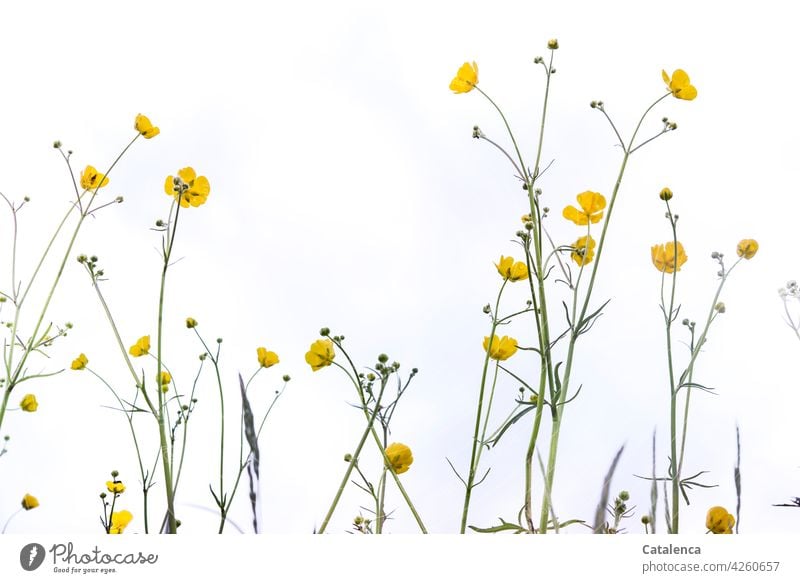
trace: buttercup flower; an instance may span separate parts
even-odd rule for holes
[[[472,61],[472,64],[465,62],[459,69],[456,75],[451,82],[449,88],[456,93],[465,93],[471,91],[478,82],[478,68],[476,63]]]
[[[30,412],[35,412],[38,408],[38,403],[34,394],[26,394],[20,403],[20,406],[23,411]]]
[[[580,226],[597,223],[602,219],[603,215],[602,211],[606,205],[606,199],[602,194],[590,191],[586,191],[576,196],[582,211],[571,205],[565,207],[562,214],[567,219]]]
[[[681,243],[677,242],[677,250],[672,240],[664,244],[657,244],[651,247],[651,257],[654,265],[659,271],[667,273],[673,273],[680,270],[680,267],[686,262],[688,258]]]
[[[390,463],[396,474],[401,474],[407,471],[414,460],[412,453],[409,447],[400,443],[392,443],[385,450],[386,455]]]
[[[257,356],[259,364],[264,368],[268,368],[279,362],[278,356],[275,352],[267,351],[265,347],[257,347]]]
[[[83,370],[88,363],[88,358],[82,352],[77,358],[72,361],[71,368],[73,370]]]
[[[573,245],[574,249],[571,253],[571,258],[577,265],[582,266],[590,263],[593,259],[595,251],[594,251],[596,243],[594,239],[590,236],[581,236]]]
[[[82,174],[81,173],[80,184],[84,190],[92,190],[106,186],[110,180],[107,177],[99,173],[93,166],[87,165]]]
[[[306,353],[305,358],[306,362],[311,366],[313,372],[331,364],[335,356],[332,339],[320,339],[311,344],[310,350]]]
[[[664,187],[660,192],[659,196],[661,200],[668,201],[673,197],[673,193],[668,187]]]
[[[111,516],[111,525],[109,529],[109,534],[121,534],[127,526],[133,519],[133,515],[127,510],[123,510],[118,512],[113,512]]]
[[[148,117],[147,117],[142,114],[138,114],[135,119],[134,129],[141,134],[144,138],[149,139],[159,134],[161,129],[152,125]]]
[[[737,248],[737,254],[738,256],[748,260],[755,256],[758,250],[759,246],[756,240],[750,239],[743,239],[738,243]]]
[[[125,490],[125,486],[122,482],[118,481],[107,481],[106,484],[108,491],[115,494],[122,494]]]
[[[186,320],[186,327],[190,329],[195,328],[198,324],[198,323],[194,318],[188,317]]]
[[[171,376],[169,372],[163,371],[160,374],[160,378],[155,379],[159,382],[162,392],[166,393],[169,389],[169,385],[171,382]]]
[[[733,528],[735,524],[735,519],[733,515],[729,514],[725,508],[720,506],[716,506],[709,509],[706,520],[706,527],[712,534],[733,534]]]
[[[165,191],[167,195],[175,197],[179,200],[181,207],[185,208],[190,206],[197,207],[205,203],[210,192],[210,185],[208,179],[204,176],[197,176],[193,168],[186,167],[178,171],[177,176],[168,176],[165,181]]]
[[[129,348],[129,352],[133,357],[138,357],[149,354],[150,344],[150,335],[139,338],[135,344]]]
[[[505,280],[518,281],[528,278],[528,270],[526,264],[520,261],[515,262],[513,258],[501,256],[499,263],[495,264],[499,273]]]
[[[39,502],[37,498],[30,494],[26,493],[23,498],[21,503],[23,508],[27,511],[35,508],[39,506]]]
[[[673,96],[679,99],[688,100],[692,100],[696,98],[697,94],[696,88],[690,84],[688,73],[680,69],[674,71],[671,79],[666,71],[662,69],[662,79],[667,85]]]
[[[488,351],[491,358],[499,361],[506,360],[515,354],[517,350],[517,341],[513,338],[506,336],[501,338],[496,335],[494,335],[491,340],[491,346],[488,337],[484,337],[483,346],[484,350]]]

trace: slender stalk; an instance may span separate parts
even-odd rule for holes
[[[319,529],[318,534],[323,534],[337,506],[343,492],[350,478],[353,469],[356,465],[362,449],[366,441],[370,434],[374,429],[374,423],[378,413],[380,404],[386,384],[385,379],[381,384],[381,389],[375,403],[373,411],[369,414],[367,426],[361,436],[355,450],[352,455],[352,458],[336,493],[333,501]]]
[[[551,428],[551,436],[547,467],[545,477],[545,497],[548,492],[552,493],[559,439],[563,417],[563,407],[567,400],[576,343],[579,336],[578,330],[587,313],[605,243],[608,228],[628,161],[631,154],[634,149],[634,142],[645,118],[656,105],[672,93],[666,93],[651,104],[641,116],[626,148],[607,209],[590,279],[579,317],[575,320],[570,338],[562,383],[553,424]],[[544,499],[540,517],[540,532],[545,533],[548,521],[549,510]]]
[[[158,402],[158,414],[157,418],[161,453],[168,509],[168,534],[175,534],[177,530],[177,522],[174,509],[174,493],[172,475],[172,461],[169,457],[165,423],[165,406],[163,392],[157,386]],[[164,252],[164,260],[160,284],[158,315],[157,340],[157,372],[156,379],[160,379],[162,371],[163,321],[164,301],[167,271],[170,264],[170,258],[173,248],[181,206],[177,203],[175,212],[174,225],[168,221],[166,237],[167,241]]]
[[[465,533],[472,491],[474,484],[480,456],[479,449],[483,447],[483,443],[479,442],[478,436],[480,431],[487,375],[490,358],[490,352],[487,347],[481,379],[475,423],[470,461],[470,467],[467,482],[465,486],[465,496],[463,505],[460,529],[460,535]],[[494,336],[498,324],[497,319],[501,297],[508,280],[505,280],[500,289],[495,304],[495,309],[488,338],[490,344]]]

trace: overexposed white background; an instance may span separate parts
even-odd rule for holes
[[[660,275],[650,266],[650,246],[671,237],[657,192],[670,185],[689,261],[680,273],[682,316],[703,320],[716,285],[714,249],[733,259],[737,240],[755,237],[762,247],[754,260],[738,267],[722,296],[728,310],[714,325],[694,378],[717,389],[717,396],[694,395],[686,471],[708,470],[714,489],[696,490],[681,522],[686,532],[702,533],[708,506],[734,507],[735,423],[742,430],[743,532],[798,531],[796,511],[771,507],[799,493],[797,341],[783,322],[777,288],[800,273],[795,251],[797,131],[793,69],[799,43],[781,2],[706,4],[678,1],[659,6],[624,1],[539,3],[462,1],[436,3],[312,2],[251,4],[242,2],[34,3],[5,7],[0,22],[1,191],[12,199],[32,197],[21,216],[19,277],[24,279],[72,197],[69,176],[52,143],[56,138],[72,151],[75,169],[91,164],[102,170],[133,135],[133,116],[142,111],[162,130],[157,139],[139,140],[111,175],[102,197],[126,197],[87,222],[73,253],[97,254],[109,280],[103,287],[128,345],[156,329],[160,237],[148,229],[169,210],[163,177],[189,164],[212,183],[207,205],[183,213],[167,293],[166,361],[186,387],[202,349],[182,322],[192,315],[209,343],[221,336],[228,403],[238,402],[237,374],[255,370],[257,345],[278,352],[281,364],[260,374],[252,389],[256,406],[267,404],[284,373],[293,376],[262,437],[262,513],[266,532],[308,533],[322,521],[363,425],[352,386],[334,367],[312,373],[302,358],[323,325],[344,336],[355,362],[371,366],[381,351],[420,373],[396,412],[393,438],[411,446],[416,461],[403,480],[431,532],[455,532],[464,494],[445,457],[463,472],[467,464],[488,321],[480,307],[494,299],[500,281],[493,265],[501,255],[520,255],[511,239],[528,204],[506,161],[487,144],[471,139],[472,126],[507,144],[497,113],[477,92],[453,96],[447,85],[464,60],[479,62],[480,84],[505,110],[530,160],[535,152],[544,76],[532,58],[545,54],[548,38],[559,38],[543,159],[554,162],[540,183],[553,214],[548,226],[557,242],[573,242],[580,232],[558,215],[577,193],[590,189],[610,195],[622,155],[608,123],[587,104],[599,98],[626,137],[645,108],[665,91],[660,70],[686,69],[700,94],[693,103],[667,99],[652,114],[642,136],[658,131],[664,115],[680,127],[632,156],[620,194],[595,295],[597,303],[613,298],[594,330],[580,340],[573,378],[584,390],[565,415],[554,503],[560,517],[591,519],[608,466],[617,448],[627,445],[611,490],[629,489],[638,511],[627,527],[639,531],[638,517],[649,507],[649,483],[632,476],[650,472],[650,435],[657,430],[661,471],[666,469],[668,403],[663,328],[658,303]],[[0,522],[16,510],[25,491],[37,495],[42,507],[14,519],[10,532],[98,533],[99,494],[113,468],[130,486],[121,503],[136,515],[128,531],[143,532],[132,445],[124,418],[107,408],[113,397],[88,373],[67,370],[54,378],[21,386],[12,403],[33,391],[41,404],[35,415],[9,411],[2,430],[13,437],[0,463]],[[89,281],[71,259],[47,318],[76,327],[31,367],[58,371],[83,351],[94,369],[124,389],[129,380]],[[205,374],[178,506],[185,532],[208,532],[216,525],[207,483],[216,482],[218,401],[213,376]],[[482,458],[493,471],[474,495],[470,523],[482,526],[515,519],[522,497],[526,422]],[[343,532],[367,499],[351,486],[328,530]],[[417,527],[390,486],[391,532],[414,532]],[[9,287],[10,215],[2,210],[0,226],[3,290]],[[517,394],[517,383],[505,378],[498,389],[497,418]],[[529,378],[537,368],[532,356],[519,353],[508,364]],[[523,344],[535,344],[531,326],[518,322],[512,332]],[[246,527],[249,517],[244,490],[232,518]],[[524,290],[511,286],[504,303],[509,309],[524,302]],[[377,476],[379,460],[364,463]],[[157,517],[163,490],[155,487]]]

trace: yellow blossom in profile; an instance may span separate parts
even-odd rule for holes
[[[737,248],[737,254],[738,256],[748,260],[754,257],[757,252],[759,248],[757,241],[750,239],[743,239],[738,243]]]
[[[725,507],[716,506],[709,509],[706,519],[706,527],[712,534],[733,534],[733,528],[735,524],[735,519],[733,515],[729,514]]]
[[[149,354],[150,346],[150,335],[139,338],[135,344],[129,348],[129,352],[133,357],[138,357]]]
[[[162,371],[157,379],[156,379],[159,383],[161,387],[162,392],[166,393],[169,389],[169,385],[171,382],[171,374],[166,371]]]
[[[81,187],[85,190],[94,190],[106,186],[110,180],[107,177],[100,173],[91,165],[88,164],[81,175],[80,182]]]
[[[190,329],[195,328],[198,324],[198,322],[193,318],[190,317],[186,318],[186,327]]]
[[[153,126],[148,117],[147,117],[142,114],[138,114],[135,119],[134,129],[141,134],[144,138],[149,139],[160,134],[160,128]]]
[[[268,368],[278,363],[279,359],[278,355],[274,352],[270,351],[267,351],[265,347],[257,347],[257,358],[259,363],[261,367]]]
[[[332,339],[320,339],[311,344],[310,350],[306,353],[305,358],[306,362],[311,366],[313,372],[327,366],[331,365],[335,356]]]
[[[37,498],[30,494],[26,493],[23,498],[21,503],[23,508],[27,511],[35,508],[39,506],[39,502]]]
[[[595,253],[596,242],[590,235],[579,237],[579,239],[573,244],[573,249],[570,256],[575,263],[580,266],[586,265],[592,261]]]
[[[526,264],[520,261],[515,262],[513,258],[501,256],[499,263],[496,263],[495,265],[500,275],[506,280],[510,280],[513,282],[527,279],[528,275],[528,270]]]
[[[667,85],[673,96],[679,99],[686,100],[692,100],[696,98],[697,94],[697,90],[690,82],[688,74],[681,69],[676,69],[671,78],[664,69],[662,72],[662,79]]]
[[[582,210],[579,210],[570,204],[563,209],[563,217],[573,222],[579,226],[598,223],[603,217],[603,210],[606,205],[606,199],[602,194],[591,191],[586,191],[576,196],[576,198]]]
[[[532,218],[530,214],[523,214],[521,218],[522,223],[524,224],[532,221]]]
[[[72,361],[71,366],[71,370],[81,370],[85,369],[85,368],[88,363],[88,358],[82,352],[77,358]]]
[[[127,510],[122,510],[117,512],[113,512],[111,516],[111,524],[109,528],[109,534],[122,534],[124,530],[133,519],[133,515]]]
[[[38,403],[34,394],[26,394],[20,402],[20,406],[23,411],[29,412],[33,412],[37,411],[38,407]]]
[[[197,176],[194,169],[190,167],[186,167],[178,171],[177,176],[168,176],[165,181],[165,191],[167,195],[175,197],[179,200],[181,207],[197,207],[205,203],[210,192],[210,185],[208,179],[204,176]]]
[[[686,262],[688,258],[681,243],[677,241],[677,250],[672,240],[664,244],[657,244],[651,247],[651,256],[653,264],[659,271],[667,273],[673,273],[676,271],[680,271],[680,267]]]
[[[484,337],[483,346],[484,350],[488,351],[490,358],[500,361],[506,360],[515,354],[517,350],[517,342],[513,337],[504,336],[501,338],[496,335],[492,337],[490,344],[488,337]]]
[[[449,88],[456,93],[466,93],[472,90],[478,83],[478,65],[474,62],[471,63],[465,62],[459,69],[456,75],[451,82]]]
[[[396,474],[401,474],[407,471],[414,460],[412,453],[409,447],[401,443],[392,443],[386,448],[385,453],[390,463]]]
[[[119,481],[106,481],[106,485],[109,492],[115,494],[120,494],[124,492],[126,488],[124,484]]]

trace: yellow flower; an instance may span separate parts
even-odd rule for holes
[[[712,534],[733,534],[733,527],[735,524],[735,519],[733,515],[729,514],[725,508],[720,506],[716,506],[709,509],[706,520],[706,527]]]
[[[279,362],[278,356],[275,352],[267,351],[265,347],[257,347],[257,356],[259,364],[264,368],[268,368]]]
[[[672,95],[679,99],[688,100],[692,100],[696,98],[697,94],[697,90],[690,82],[688,74],[681,69],[676,69],[671,77],[662,69],[662,79],[667,84]]]
[[[106,484],[108,491],[115,494],[122,494],[125,490],[125,486],[122,482],[118,481],[107,481]]]
[[[661,200],[668,201],[673,197],[673,193],[668,187],[664,187],[660,192],[659,196]]]
[[[522,215],[521,220],[523,224],[527,223],[532,221],[532,218],[530,214],[524,214],[526,215]]]
[[[517,341],[513,338],[506,336],[501,338],[495,335],[492,338],[490,346],[488,337],[484,337],[483,346],[484,350],[488,351],[491,358],[499,361],[506,360],[515,354],[517,350]]]
[[[169,385],[171,381],[171,376],[169,372],[163,371],[160,374],[160,378],[155,379],[160,382],[159,383],[161,387],[162,392],[166,393],[169,389]]]
[[[121,534],[127,526],[133,519],[133,515],[127,510],[123,510],[118,512],[113,512],[111,516],[111,525],[109,529],[109,534]]]
[[[133,357],[138,357],[149,354],[150,344],[150,335],[139,338],[135,344],[129,348],[129,352]]]
[[[81,187],[85,190],[94,190],[106,186],[110,180],[107,177],[99,173],[93,166],[87,165],[82,174],[80,181]]]
[[[396,474],[401,474],[407,471],[414,460],[412,453],[409,447],[400,443],[392,443],[385,450],[386,455],[390,463]]]
[[[144,138],[149,139],[156,136],[160,133],[160,129],[152,125],[148,117],[147,117],[142,114],[138,114],[135,119],[135,123],[134,127],[136,131],[140,133]]]
[[[34,394],[26,394],[20,403],[21,410],[28,412],[35,412],[38,408],[38,403]]]
[[[332,339],[320,339],[311,344],[310,351],[306,353],[305,358],[306,362],[311,366],[313,372],[331,364],[335,356]]]
[[[596,241],[590,236],[581,236],[573,245],[573,250],[571,253],[571,259],[580,266],[586,265],[592,261],[594,256]]]
[[[562,214],[567,219],[580,226],[597,223],[602,219],[603,215],[602,211],[606,205],[606,199],[602,194],[590,191],[586,191],[576,196],[582,211],[580,211],[572,205],[565,207]]]
[[[756,240],[750,239],[743,239],[738,243],[737,248],[737,252],[738,256],[748,260],[755,256],[758,250],[759,246]]]
[[[194,318],[188,317],[186,320],[186,327],[190,329],[195,328],[198,324],[198,323]]]
[[[465,62],[459,69],[456,75],[451,82],[449,88],[456,93],[465,93],[471,91],[478,82],[478,68],[475,62],[471,63]]]
[[[660,272],[672,273],[679,271],[681,266],[686,262],[688,258],[681,243],[677,241],[677,250],[672,240],[664,244],[657,244],[651,247],[651,257],[654,265]]]
[[[88,363],[88,358],[82,352],[77,358],[72,361],[71,368],[73,370],[83,370]]]
[[[528,278],[528,270],[526,264],[520,261],[515,262],[513,258],[501,256],[499,263],[495,264],[499,273],[505,280],[518,281]]]
[[[30,494],[26,493],[23,498],[21,503],[23,508],[27,511],[35,508],[39,506],[39,502],[37,498]]]
[[[179,200],[181,207],[185,208],[190,206],[197,207],[205,203],[210,192],[210,185],[208,179],[204,176],[197,176],[193,168],[187,167],[178,171],[177,176],[168,176],[165,181],[165,191],[167,195],[175,197]]]

